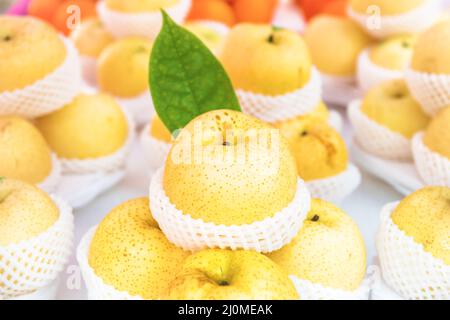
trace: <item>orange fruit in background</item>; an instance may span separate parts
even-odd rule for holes
[[[29,5],[28,8],[28,14],[32,16],[37,17],[41,19],[46,21],[51,22],[55,11],[63,1],[64,0],[32,0]]]
[[[323,7],[322,13],[325,14],[333,15],[338,16],[346,16],[347,14],[347,8],[348,4],[347,0],[334,0],[334,1],[327,4]]]
[[[234,0],[232,2],[235,15],[238,22],[264,23],[269,23],[271,22],[276,8],[278,4],[278,0]]]
[[[336,1],[334,0],[297,0],[297,4],[301,7],[303,12],[306,19],[307,20],[309,20],[316,15],[322,12],[326,5],[330,3]]]
[[[212,20],[216,21],[221,22],[229,26],[234,25],[236,21],[234,13],[230,5],[224,0],[197,0],[193,1],[187,20]]]
[[[60,31],[66,35],[67,35],[75,28],[77,24],[86,19],[97,15],[96,10],[96,2],[91,0],[66,0],[61,3],[56,10],[53,16],[52,21],[53,25]],[[77,22],[77,7],[79,8],[80,18]],[[68,10],[72,5],[76,9],[72,11]]]

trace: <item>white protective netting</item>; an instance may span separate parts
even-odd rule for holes
[[[128,155],[131,150],[135,135],[135,128],[134,121],[130,115],[125,111],[124,111],[128,124],[128,136],[125,143],[121,148],[110,155],[92,159],[69,159],[59,158],[62,165],[63,174],[82,174],[100,172],[113,172],[124,168]]]
[[[157,37],[162,25],[162,16],[160,11],[139,13],[123,13],[109,9],[104,1],[100,1],[97,6],[97,10],[100,18],[108,31],[116,37],[119,38],[130,36],[141,36],[153,40]],[[191,0],[180,0],[178,3],[170,7],[164,8],[168,15],[178,24],[182,24],[189,12],[191,5]]]
[[[393,289],[401,296],[406,299],[436,300],[439,299],[446,300],[450,299],[450,266],[445,264],[442,260],[436,258],[424,250],[424,247],[402,231],[398,227],[391,218],[391,214],[399,202],[387,204],[382,210],[381,215],[381,222],[376,242],[382,271],[382,275],[387,285]]]
[[[346,106],[353,100],[361,98],[362,92],[358,86],[357,81],[355,76],[337,76],[329,75],[322,73],[321,77],[323,85],[323,98],[325,102],[336,105],[341,106]]]
[[[296,117],[312,112],[321,101],[321,81],[319,72],[313,67],[309,82],[303,87],[293,92],[282,95],[274,96],[269,96],[250,92],[242,90],[236,90],[243,112],[267,122],[271,123]]]
[[[436,186],[445,186],[450,188],[450,159],[433,151],[426,146],[423,141],[423,133],[419,133],[414,136],[412,146],[414,159],[417,170],[424,181],[427,185]]]
[[[431,116],[438,115],[439,111],[450,105],[450,75],[442,74],[433,74],[416,71],[408,68],[405,73],[405,77],[412,95],[420,104],[425,112]]]
[[[400,79],[404,78],[404,72],[400,70],[394,70],[386,68],[379,66],[372,62],[370,58],[370,49],[366,49],[360,54],[358,59],[357,76],[358,83],[363,92],[366,92],[377,85],[386,81],[394,79]]]
[[[386,159],[404,161],[412,159],[411,141],[402,135],[387,128],[375,122],[362,113],[360,109],[361,102],[357,100],[350,103],[348,110],[348,115],[354,129],[356,140],[361,147],[372,154]]]
[[[270,218],[250,224],[229,226],[207,223],[200,219],[195,219],[177,209],[167,196],[163,188],[163,166],[152,177],[149,194],[151,211],[160,228],[171,242],[185,250],[196,251],[207,248],[223,248],[251,250],[265,253],[277,250],[290,242],[298,232],[304,221],[310,208],[310,195],[303,181],[298,180],[296,195],[292,202],[285,208]]]
[[[372,281],[370,277],[367,277],[356,290],[350,291],[345,290],[326,287],[320,284],[313,283],[307,280],[301,279],[293,275],[289,276],[293,282],[296,289],[299,295],[301,300],[369,300],[371,288],[371,283]]]
[[[352,193],[359,185],[361,181],[361,174],[357,167],[350,163],[345,171],[341,173],[334,176],[322,179],[319,179],[306,182],[306,185],[310,192],[312,197],[322,199],[334,203],[338,203],[344,199]]]
[[[393,35],[409,33],[420,33],[432,25],[438,18],[440,11],[439,2],[435,0],[426,0],[422,5],[406,13],[393,16],[383,16],[381,10],[374,5],[367,8],[367,14],[358,13],[352,10],[350,6],[348,8],[347,13],[349,17],[360,25],[372,36],[376,38],[383,39]]]
[[[51,284],[58,276],[67,262],[72,250],[74,231],[74,224],[72,210],[64,201],[53,196],[52,198],[59,210],[60,215],[58,221],[46,231],[33,238],[5,246],[0,246],[0,300],[12,298],[28,294],[45,287]]]
[[[24,88],[13,91],[9,91],[0,93],[0,115],[9,115],[13,114],[27,118],[34,118],[51,113],[63,107],[72,101],[81,90],[82,83],[80,62],[77,51],[71,41],[65,38],[62,38],[67,50],[67,55],[65,60],[62,65],[42,79]]]

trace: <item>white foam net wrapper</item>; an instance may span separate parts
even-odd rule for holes
[[[107,7],[105,1],[98,2],[97,10],[100,18],[109,32],[118,38],[130,36],[141,36],[151,39],[155,39],[159,32],[162,25],[162,17],[159,10],[151,13],[124,13],[112,10]],[[191,0],[180,0],[178,3],[170,7],[164,8],[164,9],[175,22],[179,24],[183,23],[191,7]]]
[[[423,141],[423,133],[419,133],[414,136],[412,145],[415,164],[418,172],[426,184],[434,186],[445,186],[450,188],[450,160],[444,156],[433,151],[426,146]]]
[[[74,224],[72,210],[65,202],[56,197],[52,197],[59,210],[60,216],[53,226],[46,231],[31,239],[6,246],[0,246],[0,300],[17,297],[34,292],[51,284],[58,276],[63,269],[69,258],[73,244],[74,228]]]
[[[371,154],[387,159],[393,160],[406,161],[412,159],[411,141],[405,137],[375,122],[362,113],[360,109],[361,102],[357,100],[349,104],[348,115],[351,123],[352,123],[355,133],[356,140],[361,147]]]
[[[356,78],[352,76],[348,77],[334,76],[321,73],[321,77],[323,86],[323,98],[325,102],[336,105],[341,106],[346,106],[352,101],[361,97],[362,93],[357,83]]]
[[[150,205],[153,216],[168,239],[176,245],[186,250],[195,251],[207,248],[236,249],[252,250],[265,253],[277,250],[290,242],[298,232],[304,221],[310,208],[310,195],[304,183],[299,179],[297,186],[297,191],[294,199],[287,207],[270,218],[250,224],[233,226],[218,225],[211,223],[207,223],[200,219],[195,219],[177,209],[167,196],[163,188],[163,176],[164,168],[160,168],[153,176],[150,187]]]
[[[408,33],[419,33],[430,27],[435,22],[439,15],[439,3],[435,0],[426,0],[422,5],[406,13],[393,16],[382,16],[381,10],[375,6],[368,7],[368,14],[363,14],[355,12],[349,6],[347,13],[349,17],[360,25],[373,37],[381,39],[394,35]]]
[[[289,119],[309,113],[313,111],[321,101],[321,81],[319,72],[313,67],[309,82],[302,88],[287,94],[275,96],[269,96],[250,92],[242,90],[236,90],[243,112],[267,122],[271,123],[283,120]]]
[[[139,127],[141,127],[149,123],[152,118],[155,114],[155,111],[152,98],[150,93],[147,89],[147,91],[140,95],[134,98],[128,99],[114,97],[121,107],[133,118],[135,124]]]
[[[381,215],[381,223],[376,242],[382,271],[383,278],[387,284],[405,299],[412,299],[433,300],[442,299],[446,300],[450,299],[450,266],[445,264],[442,260],[436,258],[424,250],[423,246],[418,243],[411,237],[402,232],[398,227],[391,219],[391,214],[399,202],[387,204],[382,210]]]
[[[80,56],[81,65],[82,69],[82,75],[84,80],[88,85],[92,86],[96,86],[97,84],[97,59],[92,57],[86,56]]]
[[[405,73],[406,80],[411,93],[414,97],[421,105],[424,111],[431,116],[438,115],[439,111],[450,105],[450,75],[440,74],[432,74],[415,71],[410,68],[408,68]]]
[[[400,79],[404,78],[404,71],[394,70],[390,69],[379,66],[372,62],[370,58],[370,50],[366,49],[360,54],[358,59],[357,76],[358,83],[363,92],[366,92],[377,85],[383,82],[394,79]]]
[[[95,233],[97,227],[95,226],[88,231],[83,237],[78,246],[76,254],[78,263],[79,263],[82,275],[88,291],[88,299],[93,300],[141,300],[144,298],[137,296],[133,296],[126,292],[117,290],[112,286],[105,283],[95,272],[89,264],[88,259],[91,241]]]
[[[53,112],[71,102],[76,95],[80,92],[82,83],[80,62],[77,51],[71,41],[65,38],[62,38],[67,50],[67,55],[63,64],[45,77],[26,87],[13,91],[9,91],[0,93],[0,115],[8,115],[12,114],[28,118],[35,118]]]
[[[310,281],[301,279],[293,275],[290,276],[290,277],[299,295],[301,300],[369,300],[370,293],[371,289],[371,280],[369,277],[363,281],[359,288],[353,291],[349,291],[327,287],[320,284],[313,283]]]
[[[335,176],[329,177],[327,178],[314,180],[306,182],[307,187],[310,192],[312,197],[322,199],[330,202],[337,203],[341,201],[351,194],[359,185],[361,181],[361,174],[357,167],[350,163],[345,171]]]
[[[128,124],[128,136],[124,145],[118,150],[112,154],[107,156],[91,159],[68,159],[60,158],[61,164],[62,164],[63,174],[80,174],[100,172],[112,172],[123,168],[125,165],[127,157],[131,149],[135,135],[135,128],[134,121],[130,115],[125,111],[124,111]]]
[[[142,132],[140,138],[140,144],[146,160],[150,169],[155,170],[159,168],[164,165],[166,159],[172,145],[172,144],[156,139],[150,135],[150,126],[147,126]]]
[[[61,174],[62,170],[60,161],[59,160],[55,154],[52,154],[52,170],[47,178],[42,182],[38,184],[38,187],[48,193],[51,193],[55,191],[61,179]]]

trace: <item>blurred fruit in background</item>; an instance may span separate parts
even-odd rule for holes
[[[347,0],[296,0],[296,2],[300,7],[303,13],[306,20],[310,20],[312,18],[316,15],[323,13],[341,16],[345,16],[346,14]]]
[[[242,22],[259,23],[269,23],[272,21],[274,14],[280,0],[193,0],[191,10],[187,20],[211,20],[221,22],[229,26]]]
[[[31,0],[28,10],[28,14],[44,20],[52,24],[61,32],[68,35],[72,28],[73,30],[76,24],[88,18],[95,17],[96,15],[96,0]],[[77,21],[77,14],[76,10],[70,10],[71,5],[79,8],[80,17],[80,21]]]
[[[187,19],[192,21],[195,20],[211,20],[223,23],[229,26],[234,25],[236,21],[234,13],[232,7],[224,0],[193,0],[190,12]]]
[[[269,23],[272,21],[275,10],[278,4],[278,0],[235,0],[230,2],[232,2],[233,10],[235,14],[237,22],[265,23]]]

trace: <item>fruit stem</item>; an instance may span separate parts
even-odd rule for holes
[[[272,44],[274,43],[274,34],[273,33],[268,37],[267,41]]]
[[[314,217],[310,220],[314,222],[315,222],[319,221],[320,217],[318,215],[314,215]]]
[[[4,41],[8,42],[9,41],[11,40],[11,36],[8,35],[4,37],[3,40]]]

